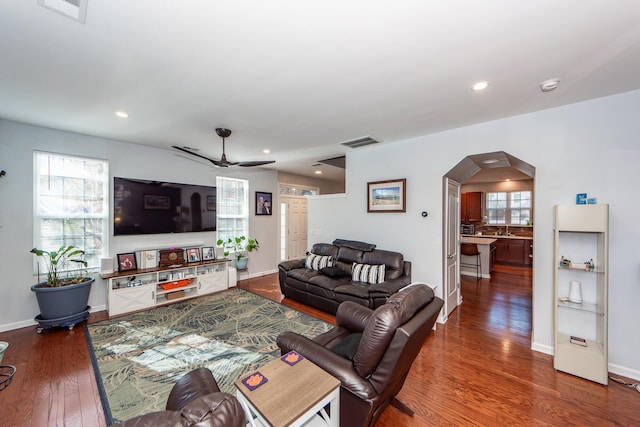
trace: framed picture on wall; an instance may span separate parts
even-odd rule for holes
[[[380,212],[406,212],[406,179],[398,179],[385,181],[369,182],[367,185],[367,199],[368,205],[367,212],[373,213]]]
[[[272,193],[268,192],[260,192],[256,191],[256,215],[272,215]]]

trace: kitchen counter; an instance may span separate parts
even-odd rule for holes
[[[533,237],[522,236],[506,235],[474,235],[462,234],[461,237],[464,238],[469,238],[490,239],[516,239],[533,240]],[[476,242],[471,242],[474,243]]]
[[[467,243],[476,244],[480,253],[481,269],[482,278],[491,279],[492,255],[492,249],[495,254],[495,243],[498,238],[489,235],[485,236],[467,236],[463,235],[461,238],[461,243]],[[472,266],[470,267],[466,265],[464,266],[460,265],[460,275],[477,276],[476,269]],[[475,264],[475,256],[466,256],[461,254],[460,257],[461,263],[470,264]]]

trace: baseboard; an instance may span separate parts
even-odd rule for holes
[[[532,342],[531,349],[535,351],[539,352],[553,356],[554,354],[554,348],[551,346],[541,344]]]
[[[4,332],[17,329],[29,327],[34,326],[38,324],[34,319],[29,319],[22,321],[0,325],[0,332]],[[107,307],[105,303],[101,305],[95,306],[90,309],[90,313],[102,311],[106,311]]]
[[[264,276],[276,273],[278,273],[278,269],[273,269],[275,270],[266,271],[255,273],[253,273],[249,274],[244,271],[239,272],[238,277],[238,281],[240,281],[255,278]]]
[[[622,376],[628,378],[636,380],[640,380],[640,371],[625,367],[609,363],[608,368],[609,373]],[[554,355],[554,347],[535,343],[532,343],[531,349],[552,356]]]
[[[640,371],[609,363],[608,366],[609,373],[622,376],[636,380],[640,380]]]

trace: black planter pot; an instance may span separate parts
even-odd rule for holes
[[[95,279],[90,277],[87,281],[76,284],[58,287],[47,287],[45,282],[33,285],[31,289],[36,295],[40,311],[39,319],[48,320],[64,319],[72,317],[86,311],[91,287]]]

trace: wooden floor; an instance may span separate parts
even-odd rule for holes
[[[562,426],[566,425],[640,426],[640,392],[612,382],[606,386],[554,371],[550,356],[530,350],[531,320],[531,270],[501,267],[491,280],[480,281],[464,276],[462,280],[463,303],[450,317],[446,325],[438,325],[437,331],[427,339],[399,395],[400,400],[416,411],[413,419],[391,406],[386,409],[376,426],[385,427],[439,425],[456,426]],[[16,365],[17,371],[13,383],[0,392],[0,426],[105,426],[105,421],[83,329],[80,325],[73,330],[50,330],[38,335],[33,327],[0,333],[0,340],[10,342],[2,363]],[[276,274],[240,282],[239,286],[279,301],[283,298],[278,289]],[[286,299],[282,303],[334,323],[334,317]],[[90,322],[104,319],[107,315],[103,312],[91,315]]]

